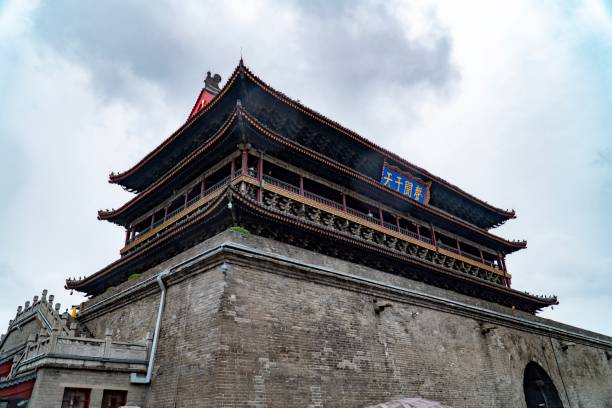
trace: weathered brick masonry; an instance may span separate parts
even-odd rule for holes
[[[159,272],[200,255],[189,265],[175,268],[167,280],[169,285],[153,379],[146,398],[149,407],[360,407],[402,396],[419,396],[457,407],[524,407],[523,376],[526,364],[534,360],[549,373],[566,408],[612,407],[612,339],[505,307],[256,236],[224,232],[145,272],[139,280],[126,282],[111,295],[99,295],[84,305],[80,318],[97,337],[111,326],[116,338],[145,338],[153,329],[160,293],[155,283],[140,285]],[[122,299],[122,290],[130,294]]]

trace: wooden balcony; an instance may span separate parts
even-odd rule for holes
[[[471,254],[463,253],[456,248],[440,243],[434,242],[433,238],[415,233],[411,231],[380,219],[371,213],[367,214],[291,184],[270,176],[265,175],[261,180],[257,177],[256,171],[251,170],[244,173],[239,169],[234,172],[234,178],[227,177],[204,191],[203,193],[188,201],[186,205],[170,213],[162,220],[146,230],[140,233],[121,250],[122,256],[143,244],[163,235],[166,231],[190,219],[196,214],[206,209],[208,203],[218,196],[228,184],[236,185],[247,184],[256,189],[262,188],[267,191],[324,211],[338,217],[416,245],[421,248],[433,251],[446,258],[451,258],[487,271],[501,277],[505,282],[512,277],[496,264],[486,261]]]

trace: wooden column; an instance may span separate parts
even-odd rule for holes
[[[168,215],[168,206],[166,206],[164,210],[164,220],[166,220]]]
[[[242,148],[241,159],[241,175],[245,176],[248,172],[248,149],[245,147]]]
[[[126,228],[125,245],[126,243],[126,246],[129,241],[130,235],[131,231],[130,233],[130,228]]]
[[[399,233],[400,229],[400,219],[397,215],[395,218],[396,218],[396,226],[398,230]]]
[[[342,203],[342,207],[345,212],[347,211],[346,194],[345,193],[341,193]]]
[[[459,255],[461,255],[460,243],[458,238],[456,237],[455,236],[456,242],[456,247]]]
[[[438,247],[437,240],[436,240],[434,228],[432,223],[430,223],[431,237],[433,245],[437,248]]]
[[[420,241],[421,239],[420,228],[419,224],[415,224],[417,232],[417,237]]]
[[[232,158],[231,162],[230,179],[233,179],[235,176],[235,160],[236,159]]]
[[[480,248],[478,248],[479,250],[480,257],[483,264],[485,263],[485,262],[482,249]]]
[[[382,208],[379,208],[379,214],[380,224],[383,225],[384,225],[383,212]]]
[[[260,154],[258,162],[258,174],[259,186],[258,195],[257,197],[260,203],[263,199],[263,186],[264,182],[263,178],[264,172],[263,164],[264,166],[263,150]]]
[[[302,197],[304,194],[304,179],[302,175],[299,175],[299,193]]]
[[[205,177],[203,176],[200,183],[200,195],[203,195],[205,191],[206,187]]]
[[[150,226],[152,227],[154,223],[154,217],[155,213],[153,211],[153,214],[151,216],[151,221]]]
[[[188,200],[188,193],[185,193],[184,196],[184,207],[186,208]]]
[[[501,253],[498,251],[497,250],[498,265],[500,270],[504,271],[505,273],[505,265],[503,261]]]

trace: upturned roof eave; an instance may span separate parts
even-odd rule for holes
[[[184,229],[184,225],[177,229],[175,225],[172,230],[168,235],[163,237],[158,240],[153,242],[149,245],[123,256],[99,270],[91,275],[79,280],[65,279],[65,289],[81,291],[81,292],[92,293],[87,291],[87,287],[93,287],[99,279],[103,278],[111,274],[112,271],[135,259],[145,251],[153,249],[158,245],[166,242]],[[225,190],[216,198],[204,212],[195,219],[189,222],[188,225],[194,224],[201,218],[213,212],[227,207],[220,206],[228,198]],[[226,191],[230,187],[226,187]]]
[[[394,153],[384,148],[333,120],[307,107],[300,102],[292,99],[283,93],[274,89],[249,70],[246,66],[241,65],[246,75],[264,90],[286,104],[294,108],[328,126],[348,136],[380,154],[422,174],[427,177],[447,187],[463,196],[473,202],[499,214],[507,219],[517,218],[514,210],[505,210],[494,206],[474,196],[442,178],[434,175],[425,169],[406,160]],[[493,223],[492,227],[497,225]]]
[[[205,219],[208,214],[220,211],[224,211],[229,214],[229,209],[223,204],[229,198],[228,191],[232,193],[233,208],[238,208],[235,206],[247,206],[260,214],[269,216],[278,219],[284,216],[271,212],[238,193],[238,191],[234,188],[229,185],[226,189],[204,213],[184,227],[177,228],[164,238],[166,241],[173,238],[178,233],[189,226],[193,226]],[[161,242],[154,242],[149,245],[139,249],[134,252],[119,259],[93,274],[81,280],[66,280],[65,289],[72,289],[89,293],[101,293],[94,290],[98,280],[110,275],[113,271],[124,264],[141,258],[156,247]],[[495,289],[516,297],[524,299],[538,306],[533,309],[537,310],[558,303],[556,298],[543,298],[501,286],[495,286]],[[317,227],[309,227],[320,231],[321,233],[330,234],[330,231],[325,231]],[[481,285],[492,286],[484,282],[480,282]],[[89,287],[91,292],[86,291]],[[347,237],[340,237],[344,239]]]
[[[385,188],[370,178],[314,151],[268,129],[254,116],[243,107],[237,107],[218,131],[203,145],[178,163],[162,177],[149,187],[117,210],[103,211],[98,212],[98,219],[105,220],[121,225],[116,219],[131,207],[146,199],[151,193],[161,186],[184,168],[193,160],[204,153],[230,129],[235,125],[240,118],[244,116],[246,125],[263,136],[295,151],[306,155],[328,166],[334,167],[349,177],[367,183],[370,187],[391,195],[402,198],[401,194]],[[526,248],[526,241],[510,241],[493,234],[487,230],[477,226],[435,207],[421,204],[417,202],[409,203],[426,212],[438,217],[442,217],[448,221],[459,225],[496,242],[501,245],[507,254]]]
[[[124,223],[119,222],[118,219],[123,213],[149,196],[153,192],[160,188],[169,180],[187,166],[194,158],[198,157],[212,145],[219,141],[227,132],[232,130],[237,118],[237,109],[234,109],[228,118],[214,135],[209,138],[204,144],[184,158],[161,177],[148,187],[119,208],[115,209],[98,211],[98,219],[112,222],[118,225],[125,226]]]
[[[194,115],[189,117],[183,125],[182,125],[159,145],[128,170],[117,174],[111,173],[109,177],[109,183],[118,184],[130,189],[130,186],[122,183],[129,177],[135,173],[162,151],[171,143],[179,137],[194,123],[200,118],[204,116],[222,101],[224,96],[228,93],[239,74],[240,70],[240,64],[235,70],[221,90],[219,94]],[[201,96],[203,89],[199,95]]]
[[[188,127],[202,117],[214,107],[219,104],[239,77],[243,74],[264,91],[288,106],[349,137],[366,147],[408,168],[418,172],[469,200],[475,204],[496,214],[500,217],[497,221],[493,221],[482,227],[488,229],[502,224],[509,219],[517,218],[514,210],[504,210],[494,206],[468,193],[451,183],[406,160],[336,122],[290,98],[281,92],[274,89],[250,71],[241,60],[219,94],[200,111],[186,122],[168,138],[130,169],[118,174],[111,174],[109,181],[130,188],[129,184],[123,182],[129,177],[134,174],[148,162],[158,155],[167,146],[183,134]]]

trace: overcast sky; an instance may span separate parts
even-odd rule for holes
[[[65,277],[89,275],[117,258],[125,234],[119,227],[95,220],[97,209],[118,207],[131,196],[106,180],[110,172],[128,169],[184,122],[201,88],[207,70],[220,73],[225,80],[237,64],[242,50],[246,65],[275,88],[498,207],[515,209],[518,217],[493,232],[509,239],[528,239],[528,248],[507,258],[514,288],[542,294],[558,294],[561,304],[541,315],[612,336],[612,119],[612,8],[603,1],[421,2],[286,2],[122,1],[91,2],[0,0],[0,315],[0,332],[4,331],[17,306],[47,288],[67,307],[81,299],[62,290]]]

